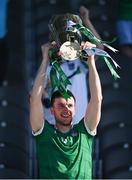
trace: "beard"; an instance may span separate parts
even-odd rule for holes
[[[57,119],[56,120],[56,124],[58,124],[64,126],[71,126],[72,122],[72,118],[71,120],[64,120],[66,121],[62,120],[64,121]]]

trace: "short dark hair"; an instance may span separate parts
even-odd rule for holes
[[[63,96],[60,92],[59,90],[55,90],[57,91],[53,92],[53,94],[52,94],[50,103],[51,107],[52,107],[56,98],[63,97]],[[70,90],[67,90],[67,94],[71,97],[73,97],[74,101],[76,102],[75,96],[73,94]]]

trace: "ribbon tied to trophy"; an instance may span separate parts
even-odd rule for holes
[[[94,36],[90,30],[81,24],[75,23],[73,21],[69,20],[67,23],[66,31],[64,33],[65,38],[65,42],[61,43],[60,44],[59,54],[64,60],[73,61],[79,58],[83,61],[84,60],[93,55],[101,56],[108,67],[111,73],[115,80],[119,78],[120,78],[115,69],[117,69],[119,66],[109,54],[105,51],[99,48],[94,47],[90,48],[82,49],[80,44],[82,39],[82,33],[86,38],[87,36],[88,41],[96,45],[97,45],[101,44],[109,49],[114,52],[118,51],[117,50],[109,45],[108,44],[108,43],[99,39]],[[52,67],[50,73],[50,78],[53,91],[56,87],[58,89],[65,99],[69,98],[68,94],[67,93],[67,86],[72,84],[68,78],[61,68],[60,64],[58,62],[58,53],[56,49],[53,48],[49,50],[49,59],[50,57]],[[57,38],[58,42],[60,41]]]

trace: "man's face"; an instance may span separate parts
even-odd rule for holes
[[[52,107],[51,108],[51,112],[54,116],[56,120],[56,123],[61,124],[59,125],[67,126],[71,125],[72,119],[75,114],[75,102],[73,98],[73,97],[68,98],[68,100],[66,100],[62,97],[58,97],[60,98],[56,98]]]

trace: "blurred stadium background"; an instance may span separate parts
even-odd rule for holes
[[[2,54],[0,61],[0,179],[36,179],[38,176],[38,171],[35,146],[31,133],[31,128],[29,122],[29,113],[28,98],[32,83],[41,60],[41,45],[48,41],[48,27],[47,25],[51,15],[56,14],[70,12],[77,14],[81,4],[85,5],[90,11],[90,19],[103,40],[110,40],[117,36],[115,25],[117,17],[118,7],[118,0],[47,0],[8,0],[6,6],[7,4],[6,22],[7,20],[7,33],[4,38],[4,45],[0,47],[0,51]],[[120,54],[120,53],[114,54],[114,58],[122,68],[119,73],[121,77],[119,80],[114,81],[105,63],[101,61],[97,61],[97,66],[101,79],[103,90],[103,102],[101,122],[98,129],[98,134],[95,139],[93,157],[93,179],[132,179],[132,141],[131,137],[132,133],[132,112],[131,108],[132,96],[132,86],[131,82],[132,72],[132,60]],[[115,42],[111,45],[118,49],[118,44]]]

